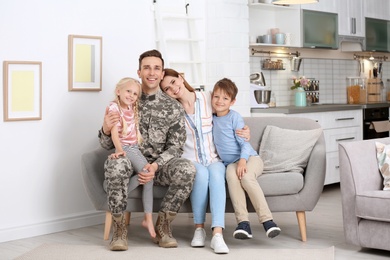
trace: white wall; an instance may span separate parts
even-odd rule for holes
[[[207,84],[206,88],[212,89],[215,83],[219,80],[225,77],[229,78],[234,81],[240,91],[237,96],[237,100],[233,109],[245,116],[250,116],[249,83],[249,61],[248,38],[249,26],[248,19],[249,15],[248,10],[248,0],[215,0],[211,1],[207,1],[207,28],[206,54],[207,60]]]
[[[42,120],[38,121],[4,122],[0,120],[0,152],[1,156],[0,187],[0,242],[49,233],[102,223],[104,219],[102,213],[97,213],[89,200],[83,186],[81,176],[80,158],[83,153],[98,147],[97,133],[102,123],[105,107],[112,98],[115,84],[121,77],[128,76],[137,77],[138,59],[139,55],[146,50],[155,48],[155,36],[152,6],[152,1],[139,1],[117,0],[109,2],[102,0],[75,0],[63,1],[41,0],[16,0],[10,1],[0,0],[0,61],[42,61]],[[217,0],[207,1],[207,12],[203,10],[206,1],[202,0],[200,5],[196,0],[197,15],[202,14],[207,16],[206,28],[200,34],[206,35],[206,89],[210,89],[216,81],[223,77],[230,77],[237,83],[240,92],[235,109],[247,116],[249,115],[249,99],[247,95],[249,90],[248,21],[247,0]],[[69,34],[103,36],[103,90],[99,92],[69,92],[67,79],[68,73],[68,38]],[[0,109],[3,110],[3,98],[0,98]],[[159,0],[163,2],[171,2],[179,0]]]
[[[151,9],[152,1],[137,1],[117,0],[109,2],[102,0],[75,0],[63,1],[41,0],[16,0],[10,1],[0,0],[0,61],[42,61],[42,120],[38,121],[6,122],[0,121],[0,152],[1,156],[0,187],[0,242],[99,223],[104,220],[101,214],[97,214],[85,193],[81,178],[80,154],[98,147],[97,132],[102,123],[105,106],[113,97],[113,91],[116,81],[125,76],[137,77],[138,57],[143,51],[155,48],[153,16]],[[99,92],[69,92],[67,79],[68,39],[69,34],[103,36],[103,90]],[[3,98],[1,97],[1,107],[3,111]]]

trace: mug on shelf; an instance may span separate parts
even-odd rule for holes
[[[270,34],[266,34],[265,36],[264,34],[262,38],[263,42],[263,43],[272,44],[272,35]]]
[[[283,33],[277,33],[275,36],[276,44],[285,44],[285,34]]]
[[[285,33],[285,44],[289,46],[293,45],[292,44],[292,34],[290,33]]]

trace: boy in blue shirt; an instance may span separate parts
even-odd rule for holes
[[[245,192],[247,193],[258,216],[259,222],[263,224],[267,237],[272,238],[280,234],[281,230],[274,221],[263,192],[256,179],[262,174],[263,168],[263,162],[257,153],[248,142],[235,134],[235,130],[241,128],[245,125],[243,119],[239,113],[229,108],[234,104],[238,90],[234,82],[229,79],[225,78],[215,84],[212,95],[212,106],[214,110],[213,125],[213,133],[215,146],[220,157],[227,168],[226,175],[230,197],[233,205],[238,226],[233,234],[234,238],[241,239],[245,239],[252,238],[252,233],[250,227],[246,202]]]

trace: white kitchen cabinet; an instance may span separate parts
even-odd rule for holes
[[[337,2],[343,0],[321,0],[317,3],[311,4],[304,4],[300,5],[301,7],[301,9],[309,10],[326,12],[337,13],[338,11]]]
[[[358,110],[335,111],[331,112],[308,113],[288,114],[289,117],[300,117],[309,118],[318,122],[321,126],[323,128],[326,146],[326,170],[325,185],[340,182],[338,150],[338,143],[343,142],[362,140],[362,110],[358,109]]]
[[[374,0],[376,1],[370,0],[363,0],[364,12],[364,16],[367,17],[374,18],[378,19],[389,20],[390,6],[390,1],[388,0]]]
[[[301,47],[302,45],[301,41],[300,10],[299,5],[285,6],[281,6],[269,4],[257,3],[250,3],[249,6],[249,36],[256,37],[267,34],[270,34],[270,30],[273,28],[278,28],[281,33],[291,33],[292,40],[291,45],[286,47]],[[280,45],[274,44],[252,43],[251,42],[250,46],[278,46]]]
[[[365,37],[365,25],[363,7],[363,0],[337,0],[338,18],[338,27],[339,35],[352,36],[356,36]]]

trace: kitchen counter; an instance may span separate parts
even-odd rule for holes
[[[368,108],[375,108],[390,107],[390,102],[374,102],[376,103],[360,104],[313,104],[310,106],[303,107],[291,106],[282,106],[271,108],[263,109],[265,108],[251,108],[251,113],[266,113],[273,114],[271,113],[284,114],[310,113],[321,112],[335,111],[352,110],[356,110]]]

